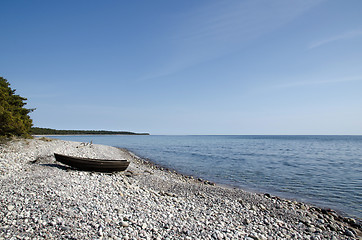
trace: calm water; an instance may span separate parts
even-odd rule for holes
[[[351,216],[362,218],[362,136],[212,136],[93,136],[56,136],[60,139],[95,143],[127,148],[143,158],[149,159],[159,164],[176,170],[182,173],[199,177],[222,184],[230,185],[260,192],[266,192],[283,197],[294,199],[315,204],[321,207],[327,207],[338,210]]]

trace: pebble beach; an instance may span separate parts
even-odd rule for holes
[[[163,168],[138,157],[127,150],[108,146],[43,138],[14,140],[0,145],[0,239],[251,239],[362,239],[360,220],[342,216],[330,209],[321,209],[307,204],[280,198],[269,194],[255,193],[218,185],[205,180],[183,175],[171,170]],[[75,170],[55,161],[54,153],[91,158],[126,159],[132,162],[126,171],[114,173],[100,173]]]

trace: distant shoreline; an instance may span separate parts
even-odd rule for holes
[[[48,128],[44,128],[34,127],[31,130],[31,134],[34,135],[62,135],[151,135],[148,133],[138,133],[126,131],[117,131],[97,130],[60,130]]]

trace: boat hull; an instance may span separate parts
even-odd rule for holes
[[[74,168],[81,170],[88,171],[107,172],[111,172],[122,171],[126,170],[130,163],[129,161],[125,160],[115,160],[95,159],[85,158],[69,156],[60,154],[54,153],[55,158],[57,161]]]

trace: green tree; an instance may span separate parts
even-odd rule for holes
[[[10,137],[11,136],[18,136],[29,137],[32,124],[32,119],[27,115],[35,109],[28,109],[23,107],[27,104],[24,102],[28,99],[15,94],[15,90],[11,89],[10,84],[6,79],[0,77],[0,136]]]

